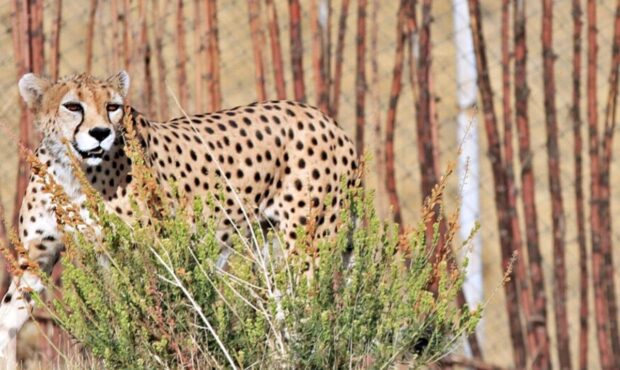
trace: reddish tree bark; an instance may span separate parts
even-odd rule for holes
[[[500,138],[493,100],[493,94],[490,81],[485,42],[481,23],[480,4],[478,0],[468,0],[478,77],[478,84],[482,100],[482,105],[484,116],[484,123],[489,149],[488,153],[492,168],[494,195],[498,218],[498,225],[502,258],[502,269],[507,270],[510,266],[510,260],[513,254],[513,232],[510,215],[507,211],[509,207],[508,198],[508,188],[506,184],[506,169],[502,159]],[[504,286],[506,298],[506,308],[508,317],[515,367],[524,368],[526,364],[525,344],[518,306],[514,304],[514,300],[518,300],[517,287],[515,279],[509,279]]]
[[[310,3],[310,20],[312,39],[311,55],[312,59],[312,66],[314,70],[314,75],[317,107],[323,112],[328,113],[328,90],[329,85],[326,79],[324,62],[325,56],[323,33],[320,23],[318,12],[319,12],[317,0],[312,0]]]
[[[97,10],[98,4],[98,0],[91,0],[90,5],[88,18],[86,40],[86,73],[91,73],[92,69],[94,41],[95,18]]]
[[[118,27],[120,19],[118,9],[118,0],[110,0],[110,14],[112,22],[111,26],[112,32],[112,67],[115,71],[120,69],[121,64],[119,58],[122,54],[122,41],[119,35],[119,31]]]
[[[29,46],[31,54],[32,72],[40,74],[44,73],[45,68],[44,51],[43,22],[43,0],[31,0],[29,5],[30,11],[29,19],[30,25],[29,36],[31,40]]]
[[[597,72],[596,68],[598,49],[596,38],[597,34],[596,23],[596,0],[587,0],[587,19],[588,23],[587,38],[588,42],[587,59],[587,108],[588,130],[588,145],[590,161],[590,173],[591,177],[590,190],[590,221],[592,256],[592,281],[594,289],[594,304],[598,346],[601,366],[604,370],[614,368],[614,354],[611,342],[610,321],[606,288],[607,284],[605,270],[605,264],[601,238],[603,226],[599,209],[601,197],[600,184],[600,175],[601,171],[598,126],[597,97]]]
[[[131,23],[130,19],[131,11],[130,0],[123,0],[123,13],[119,16],[122,18],[123,28],[123,35],[122,39],[123,51],[123,68],[131,75],[131,71],[132,49],[133,51],[131,40]]]
[[[330,108],[330,115],[337,119],[338,115],[340,97],[342,76],[342,72],[344,57],[344,53],[346,29],[346,24],[348,16],[348,11],[350,3],[350,0],[342,0],[340,14],[338,24],[338,31],[336,48],[334,74],[332,81],[332,94]]]
[[[284,73],[284,66],[280,41],[280,30],[278,20],[277,11],[273,3],[273,0],[266,0],[267,13],[268,17],[270,41],[275,84],[276,94],[278,99],[286,99],[286,87]]]
[[[252,44],[254,57],[256,90],[257,98],[260,102],[266,100],[266,93],[264,67],[264,57],[262,52],[265,42],[260,16],[260,0],[247,0],[248,8],[248,14],[250,26],[250,35],[252,40]]]
[[[510,68],[511,56],[510,49],[509,16],[510,0],[502,0],[502,7],[501,45],[502,51],[502,99],[504,127],[503,149],[508,210],[506,210],[510,224],[512,239],[512,250],[521,257],[515,266],[517,297],[506,299],[510,300],[514,299],[518,304],[522,320],[530,320],[533,311],[530,285],[525,257],[521,227],[519,221],[517,202],[517,190],[515,184],[513,138],[513,122],[512,117]],[[536,351],[536,335],[529,324],[525,329],[528,347],[530,351]],[[507,251],[502,255],[503,261],[503,266],[509,266],[511,257]],[[520,361],[527,361],[523,357]]]
[[[588,319],[589,315],[588,300],[589,296],[588,289],[588,272],[587,265],[588,261],[585,222],[585,206],[583,186],[583,147],[581,111],[580,107],[581,101],[581,90],[582,18],[581,0],[572,0],[573,29],[573,58],[572,62],[573,68],[572,95],[571,117],[573,124],[575,188],[575,212],[576,218],[579,259],[580,300],[579,315],[579,347],[578,369],[587,370],[588,366],[588,352],[589,348],[588,331]]]
[[[363,155],[365,145],[364,141],[365,119],[366,76],[365,66],[366,58],[366,24],[367,0],[358,0],[357,19],[356,66],[356,147],[358,155]]]
[[[528,105],[529,89],[527,85],[527,56],[525,2],[521,0],[516,0],[515,5],[514,19],[515,63],[515,106],[517,130],[519,137],[519,157],[521,164],[522,198],[524,209],[526,240],[529,262],[530,274],[533,297],[533,313],[528,319],[528,325],[532,325],[536,334],[536,348],[530,348],[528,352],[532,359],[532,369],[549,369],[551,365],[549,351],[549,339],[546,325],[547,319],[545,286],[542,265],[542,259],[539,247],[539,234],[537,221],[538,217],[536,206],[535,191],[535,181],[532,163],[532,153],[530,143],[528,112]]]
[[[14,57],[16,62],[17,78],[28,72],[43,74],[44,55],[43,36],[42,32],[43,22],[43,5],[41,0],[24,1],[13,0],[13,41]],[[29,166],[23,157],[19,155],[14,204],[12,219],[13,225],[17,225],[22,200],[27,186],[29,175]],[[19,142],[26,147],[32,147],[34,136],[32,113],[28,111],[23,101],[19,99],[20,114],[19,133]]]
[[[138,4],[139,17],[141,21],[140,36],[140,41],[142,56],[141,54],[144,71],[144,93],[142,94],[143,108],[149,116],[153,116],[154,112],[153,95],[154,95],[151,59],[151,48],[148,37],[148,28],[146,8],[146,0],[140,0]]]
[[[204,111],[206,106],[205,102],[204,93],[207,89],[206,85],[207,77],[206,62],[207,64],[207,39],[206,22],[203,22],[205,11],[203,6],[204,2],[200,0],[194,0],[194,44],[197,45],[197,49],[195,53],[195,57],[199,62],[194,64],[195,82],[194,89],[195,93],[194,100],[194,109],[197,111]]]
[[[9,287],[10,281],[10,276],[8,272],[7,265],[7,261],[2,257],[0,257],[0,270],[2,273],[0,276],[0,296],[4,296],[4,295]],[[6,227],[5,211],[2,199],[0,199],[0,245],[5,248],[10,246],[9,242]]]
[[[615,271],[613,253],[611,204],[610,179],[613,140],[616,124],[616,115],[618,88],[618,70],[620,63],[620,0],[616,5],[611,62],[611,67],[609,79],[609,90],[603,131],[600,144],[602,159],[600,177],[600,201],[599,210],[601,214],[600,218],[602,222],[601,249],[604,256],[604,271],[606,278],[606,293],[610,320],[609,326],[612,348],[614,355],[614,368],[620,368],[620,335],[618,325],[618,306],[615,285]]]
[[[381,102],[379,88],[378,42],[379,21],[378,16],[379,9],[381,2],[378,0],[372,0],[370,48],[371,79],[369,89],[372,111],[372,121],[374,145],[374,154],[373,158],[375,166],[375,171],[377,180],[376,191],[376,203],[378,213],[381,218],[387,217],[387,208],[388,200],[384,181],[386,164],[385,161],[385,155],[384,138],[381,119]],[[338,99],[335,94],[340,94],[340,85],[342,69],[342,54],[344,47],[344,31],[340,34],[344,27],[346,27],[346,9],[341,10],[340,20],[342,22],[339,27],[336,54],[335,72],[333,81],[333,91],[331,109],[332,116],[336,117],[338,110]],[[349,0],[343,0],[342,5],[348,7]],[[343,22],[343,12],[345,12],[345,19]]]
[[[301,6],[299,0],[289,0],[290,39],[291,67],[293,76],[294,96],[295,100],[302,102],[306,101],[305,92],[303,65],[303,48],[301,24]]]
[[[385,160],[386,166],[385,175],[386,187],[390,204],[392,208],[391,212],[394,222],[398,224],[400,232],[404,232],[404,226],[402,220],[401,208],[396,186],[395,164],[394,153],[394,130],[396,121],[397,109],[402,87],[402,75],[404,60],[404,51],[405,43],[408,39],[405,24],[407,16],[405,12],[408,0],[401,0],[398,15],[397,26],[396,31],[397,39],[394,65],[392,75],[392,79],[385,131]]]
[[[176,35],[177,57],[176,71],[177,73],[177,92],[181,106],[185,110],[189,109],[189,93],[187,78],[187,72],[186,68],[188,57],[186,48],[185,31],[184,0],[177,0],[176,13]]]
[[[52,26],[51,36],[50,65],[50,75],[52,80],[56,81],[59,76],[60,46],[60,36],[62,17],[62,0],[56,0],[55,5],[55,9],[54,18]]]
[[[222,101],[220,79],[220,62],[219,41],[217,19],[217,0],[207,0],[206,4],[207,20],[207,49],[208,53],[207,64],[207,86],[210,96],[210,103],[209,110],[213,111],[217,111],[221,109]]]
[[[542,31],[542,44],[544,95],[545,118],[547,137],[548,171],[549,188],[552,205],[551,210],[552,223],[553,257],[554,275],[553,304],[555,316],[555,331],[557,343],[557,350],[559,367],[563,369],[571,369],[569,328],[566,305],[567,299],[567,291],[565,257],[565,220],[561,181],[560,158],[558,136],[558,129],[555,98],[555,83],[553,41],[553,4],[551,0],[543,0]]]
[[[417,68],[418,96],[416,103],[416,111],[418,139],[418,152],[421,174],[421,188],[423,200],[431,194],[433,188],[438,181],[438,166],[434,152],[434,143],[432,137],[432,126],[436,124],[431,107],[431,103],[432,97],[430,83],[431,53],[431,0],[423,0],[422,5],[422,22],[419,34],[419,56]]]
[[[158,98],[158,120],[166,120],[169,116],[167,89],[165,82],[166,78],[166,67],[165,60],[163,56],[163,37],[164,27],[154,27],[155,47],[155,54],[156,66],[158,74],[157,82]],[[152,20],[155,21],[159,20],[161,15],[160,10],[160,1],[158,0],[153,2],[151,10],[152,10]],[[163,13],[166,14],[166,5],[170,3],[166,0]]]

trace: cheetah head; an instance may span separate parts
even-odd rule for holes
[[[65,140],[70,143],[71,150],[76,157],[89,166],[95,166],[101,163],[104,155],[114,144],[123,114],[123,104],[129,88],[129,76],[124,70],[106,79],[102,80],[86,75],[73,76],[54,82],[30,73],[23,75],[19,82],[19,90],[22,97],[34,113],[37,126],[43,133],[45,144],[58,155],[66,152]]]

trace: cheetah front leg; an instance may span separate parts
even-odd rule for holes
[[[34,303],[31,296],[33,292],[39,293],[43,291],[44,285],[40,277],[28,269],[28,261],[32,261],[37,263],[42,273],[49,274],[59,259],[63,246],[57,226],[55,217],[51,211],[42,209],[36,210],[32,202],[25,201],[20,212],[20,236],[28,257],[21,256],[18,261],[22,273],[14,277],[8,290],[0,304],[0,369],[9,368],[14,368],[15,360],[15,344],[17,333],[29,318]]]

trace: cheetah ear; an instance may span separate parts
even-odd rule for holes
[[[22,76],[18,83],[20,94],[28,106],[28,107],[32,109],[36,109],[40,105],[43,95],[47,89],[51,86],[51,82],[44,78],[37,76],[32,73],[27,73]]]
[[[118,91],[123,97],[126,97],[129,90],[130,82],[130,78],[127,72],[122,70],[116,74],[108,78],[107,81],[111,83]]]

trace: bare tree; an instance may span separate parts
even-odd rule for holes
[[[90,0],[90,4],[89,11],[87,27],[86,42],[86,73],[91,73],[92,69],[93,51],[94,43],[95,18],[96,14],[98,5],[98,0]]]
[[[604,258],[604,268],[605,274],[607,303],[610,317],[609,327],[614,358],[614,368],[620,368],[620,335],[618,321],[618,307],[615,284],[615,269],[613,252],[611,200],[610,181],[613,137],[615,132],[618,89],[618,78],[620,62],[620,0],[616,5],[610,69],[608,98],[606,105],[604,124],[600,145],[602,159],[600,177],[600,207],[602,226],[601,247]]]
[[[365,144],[364,142],[365,122],[365,115],[366,111],[365,107],[366,95],[366,26],[367,0],[358,0],[357,22],[356,63],[356,105],[356,134],[355,140],[357,152],[363,156]]]
[[[286,99],[286,87],[284,75],[284,66],[280,41],[280,30],[278,20],[277,11],[273,3],[273,0],[266,0],[266,4],[268,19],[271,50],[272,60],[276,93],[277,99]]]
[[[553,41],[553,4],[551,0],[543,0],[542,29],[542,44],[544,95],[545,117],[547,136],[548,170],[549,188],[552,205],[551,209],[552,225],[554,272],[554,292],[555,330],[557,342],[557,349],[560,369],[571,369],[570,346],[570,341],[566,303],[567,299],[566,270],[565,263],[565,220],[560,173],[560,158],[558,138],[558,128],[555,101],[555,83]]]
[[[583,145],[581,109],[581,93],[582,25],[583,27],[582,16],[581,0],[572,0],[573,28],[573,59],[572,63],[573,69],[571,118],[573,125],[575,188],[575,209],[579,255],[580,306],[579,311],[579,369],[584,370],[588,369],[588,353],[589,349],[588,328],[589,307],[588,306],[589,292],[587,244],[586,237],[584,192],[583,187]]]
[[[385,175],[386,187],[391,207],[392,218],[399,226],[400,232],[404,231],[404,227],[402,220],[401,206],[397,191],[396,184],[394,148],[394,132],[396,121],[397,109],[402,87],[402,74],[404,62],[404,54],[405,44],[408,39],[405,22],[407,21],[406,7],[408,1],[413,1],[415,7],[415,0],[401,0],[398,15],[396,30],[397,39],[394,65],[392,73],[392,78],[389,102],[386,121],[385,136],[385,158],[386,168]]]
[[[516,124],[519,140],[519,157],[521,166],[522,200],[524,208],[527,254],[529,261],[529,268],[533,297],[533,313],[527,320],[537,317],[537,324],[533,326],[536,342],[530,341],[528,353],[534,357],[532,365],[534,369],[548,369],[551,365],[549,351],[549,340],[547,329],[546,297],[541,255],[539,245],[538,215],[536,206],[535,191],[535,179],[533,170],[528,111],[529,88],[527,84],[527,58],[525,0],[515,0],[514,5],[514,26],[515,58],[515,102]]]
[[[493,101],[493,94],[490,81],[486,49],[481,20],[480,0],[468,0],[478,77],[478,86],[482,100],[482,107],[484,115],[484,125],[489,149],[488,153],[492,168],[495,203],[498,217],[498,223],[502,260],[502,267],[505,271],[510,268],[510,264],[513,257],[513,246],[512,242],[513,232],[510,216],[508,212],[508,189],[506,179],[506,168],[503,162],[502,157],[500,136]],[[515,279],[509,279],[504,286],[506,298],[506,309],[508,317],[515,367],[524,368],[526,364],[525,344],[518,306],[514,303],[519,301],[517,285]]]
[[[252,45],[254,57],[256,89],[256,92],[258,100],[262,101],[266,100],[265,75],[264,68],[264,57],[262,52],[265,41],[260,15],[260,0],[247,0],[250,29],[250,36],[252,40]]]
[[[293,76],[294,96],[295,100],[302,102],[306,101],[303,68],[303,50],[301,22],[301,6],[299,0],[289,0],[290,39],[291,67]]]
[[[60,36],[62,17],[62,0],[55,0],[55,8],[54,19],[52,25],[51,37],[50,64],[50,73],[52,80],[56,81],[59,76],[60,48]]]
[[[587,56],[587,109],[588,131],[588,147],[590,155],[590,174],[591,178],[590,189],[590,222],[592,257],[592,281],[594,289],[594,306],[600,363],[603,369],[615,369],[615,354],[612,344],[611,322],[607,289],[608,284],[612,284],[605,272],[605,256],[602,237],[604,227],[600,208],[602,197],[600,178],[601,170],[598,124],[597,89],[597,72],[596,67],[598,52],[596,21],[596,0],[587,0],[587,19],[588,23],[587,34],[588,45]]]
[[[333,117],[337,118],[340,98],[342,76],[342,72],[344,57],[344,53],[346,29],[350,0],[343,0],[341,4],[340,17],[339,15],[335,62],[335,66],[334,75],[332,81],[332,98],[331,102],[330,113]]]
[[[188,57],[186,48],[185,31],[184,0],[177,0],[176,13],[176,35],[177,57],[176,65],[177,79],[177,93],[179,96],[179,101],[184,110],[189,108],[189,91],[187,79],[187,72],[186,68]]]
[[[214,111],[221,109],[222,99],[220,81],[220,61],[219,40],[217,20],[217,0],[207,0],[206,4],[207,34],[207,52],[208,56],[207,61],[207,88],[209,92],[210,103],[209,110]]]
[[[167,87],[165,83],[166,77],[166,66],[163,54],[163,39],[164,27],[155,27],[154,32],[155,42],[155,56],[158,76],[157,80],[158,100],[158,119],[163,120],[167,119],[169,115],[169,110],[167,94]],[[160,6],[160,1],[157,0],[152,3],[151,12],[152,10],[152,19],[155,20],[161,19]],[[164,3],[164,14],[166,14],[167,5],[170,3],[166,0]]]

